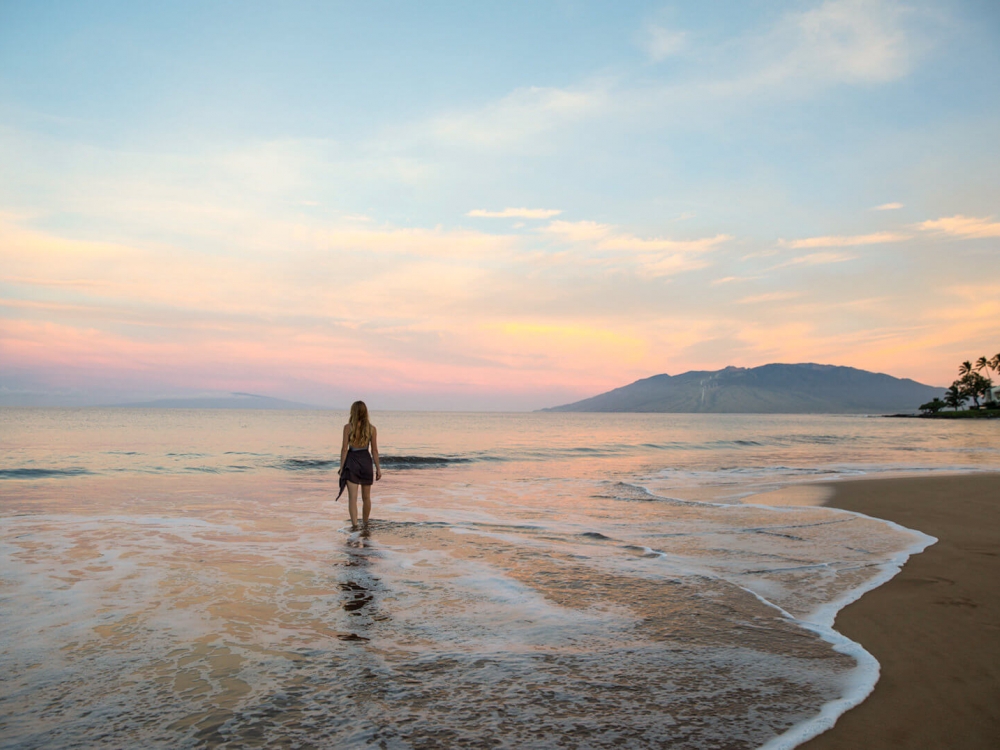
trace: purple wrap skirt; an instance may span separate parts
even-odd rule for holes
[[[343,493],[348,481],[356,484],[369,486],[373,484],[374,473],[372,456],[367,448],[356,449],[349,448],[346,459],[340,473],[338,499]]]

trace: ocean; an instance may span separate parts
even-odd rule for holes
[[[0,409],[0,748],[247,747],[328,748],[555,747],[792,748],[871,692],[879,667],[866,650],[831,629],[838,609],[891,577],[908,556],[934,542],[929,536],[880,520],[820,506],[822,482],[849,478],[1000,469],[1000,430],[995,423],[817,415],[776,415],[371,413],[378,428],[384,477],[373,489],[373,522],[366,531],[351,531],[345,497],[335,502],[343,412],[307,411]]]

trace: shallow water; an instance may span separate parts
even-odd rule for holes
[[[349,531],[345,503],[334,503],[336,442],[343,415],[329,413],[120,410],[3,410],[0,537],[3,613],[0,623],[0,743],[4,747],[162,746],[361,747],[523,746],[729,748],[792,745],[871,689],[875,666],[868,654],[828,628],[839,605],[885,579],[926,537],[883,522],[823,507],[758,507],[751,496],[793,483],[878,473],[988,469],[1000,466],[1000,435],[992,425],[820,416],[376,414],[387,472],[375,489],[375,521],[366,533]]]

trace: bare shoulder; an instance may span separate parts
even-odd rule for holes
[[[350,429],[350,423],[344,424],[343,431],[345,435],[349,433]]]

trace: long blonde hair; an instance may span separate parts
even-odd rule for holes
[[[366,405],[363,401],[356,401],[351,405],[349,424],[350,428],[349,433],[349,442],[352,447],[367,447],[371,440],[372,432],[372,426],[369,420],[368,411]]]

